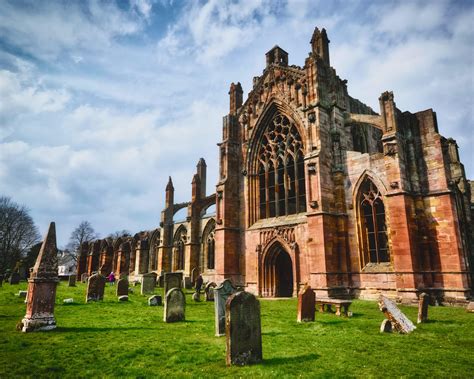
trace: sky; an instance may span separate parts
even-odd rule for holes
[[[208,166],[207,194],[213,193],[217,179],[217,144],[221,139],[222,118],[228,111],[230,82],[242,82],[245,97],[250,90],[253,76],[261,75],[265,65],[265,53],[276,44],[289,52],[289,63],[302,66],[310,48],[309,42],[315,26],[326,28],[330,41],[331,64],[341,78],[348,80],[348,92],[377,111],[379,94],[387,90],[393,91],[398,108],[413,112],[433,108],[437,113],[440,134],[457,140],[468,178],[474,178],[474,156],[473,109],[474,1],[418,1],[234,0],[184,1],[162,0],[99,1],[3,0],[0,4],[0,193],[27,207],[41,232],[45,233],[50,221],[56,221],[59,247],[66,245],[71,232],[82,220],[88,220],[101,237],[125,228],[133,233],[158,227],[168,175],[173,177],[176,202],[189,201],[191,194],[191,181],[199,158],[204,157]]]

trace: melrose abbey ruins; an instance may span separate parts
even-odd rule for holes
[[[470,296],[472,285],[473,250],[471,184],[466,178],[455,140],[439,135],[436,114],[432,109],[412,113],[397,109],[392,92],[383,92],[379,98],[380,108],[377,112],[349,95],[346,80],[339,78],[330,63],[329,41],[325,30],[316,28],[310,42],[311,50],[302,67],[289,64],[287,53],[277,45],[266,53],[266,66],[261,76],[254,77],[253,86],[244,102],[241,84],[230,84],[230,111],[223,119],[222,138],[219,144],[219,178],[213,194],[206,193],[206,162],[200,159],[192,183],[192,197],[188,203],[175,203],[173,183],[170,177],[166,190],[166,200],[159,225],[156,229],[114,239],[95,240],[79,248],[78,275],[94,273],[128,275],[131,280],[139,280],[146,273],[182,272],[185,285],[189,285],[200,271],[205,281],[220,282],[227,277],[250,292],[263,297],[292,297],[307,283],[316,291],[316,296],[374,299],[381,293],[406,303],[414,302],[421,291],[429,293],[440,302],[463,303]],[[175,222],[173,216],[185,207],[188,216],[184,222]],[[215,215],[206,214],[207,209],[215,205]]]

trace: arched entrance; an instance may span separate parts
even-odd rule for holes
[[[264,262],[263,295],[271,297],[292,297],[294,288],[293,271],[293,264],[290,256],[280,243],[275,243],[268,252]]]

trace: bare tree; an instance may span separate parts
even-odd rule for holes
[[[25,256],[29,249],[41,239],[37,228],[33,220],[29,214],[29,210],[25,207],[16,203],[6,196],[0,196],[0,274],[6,270],[14,268],[17,261]]]
[[[98,238],[98,235],[93,228],[89,221],[82,221],[78,227],[72,231],[67,247],[65,251],[68,251],[69,253],[74,259],[77,263],[78,250],[82,243],[89,242],[93,240]]]

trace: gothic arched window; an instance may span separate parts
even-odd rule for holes
[[[370,179],[365,179],[360,188],[359,197],[359,220],[361,241],[364,264],[371,263],[381,263],[390,261],[384,203],[381,193]]]
[[[214,269],[215,267],[215,245],[214,234],[213,232],[209,234],[209,235],[206,242],[207,248],[207,269]]]
[[[215,269],[215,221],[211,218],[204,229],[201,240],[202,242],[202,253],[200,263],[201,267],[211,270]]]
[[[298,213],[306,211],[305,182],[303,151],[302,141],[295,125],[285,115],[277,114],[271,121],[262,135],[258,150],[259,208],[259,218],[261,219]]]
[[[186,229],[183,228],[177,232],[175,237],[174,244],[174,270],[184,270],[185,260],[185,253],[186,233]]]

